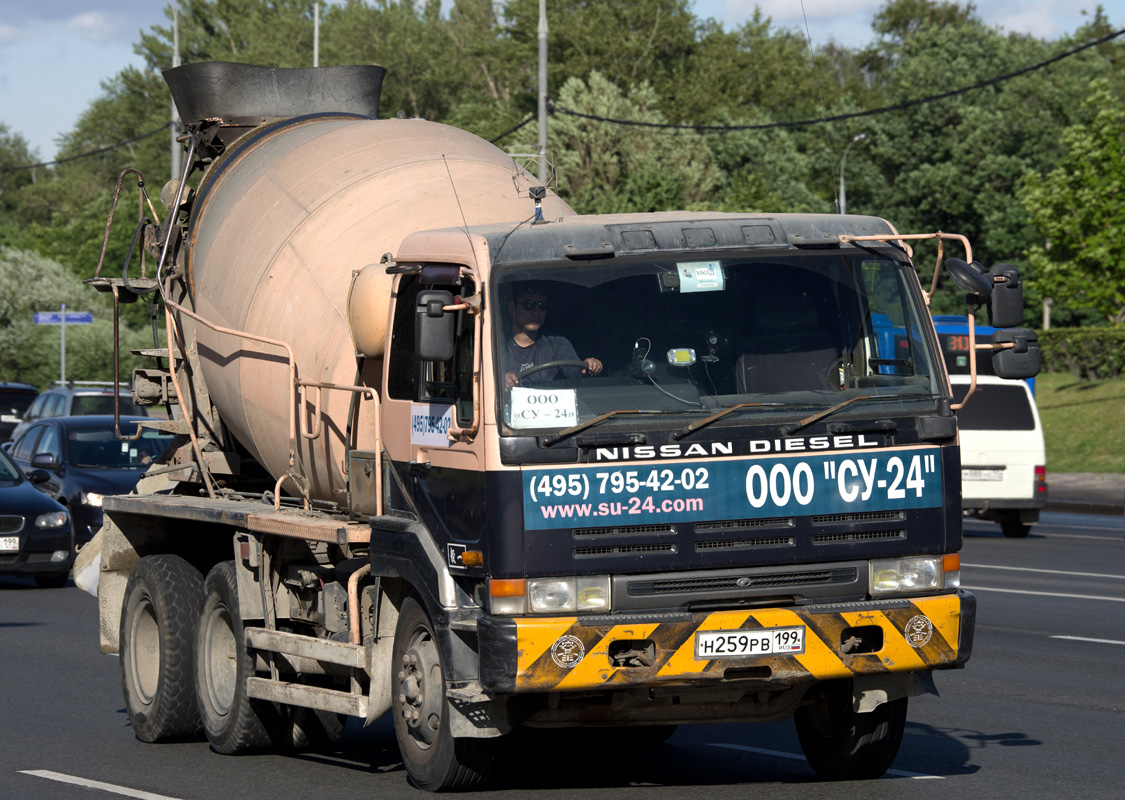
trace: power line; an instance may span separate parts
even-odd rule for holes
[[[1085,50],[1112,40],[1125,34],[1123,29],[1026,68],[992,78],[966,87],[897,104],[864,111],[805,120],[742,125],[713,125],[658,123],[618,119],[586,114],[552,104],[551,111],[589,120],[619,125],[669,130],[689,130],[720,133],[790,127],[801,127],[872,116],[926,104],[1001,83],[1044,68]]]
[[[0,167],[0,172],[6,172],[51,166],[71,162],[101,154],[136,142],[160,133],[168,128],[173,123],[167,122],[153,130],[127,140],[123,140],[111,145],[58,160],[23,166]]]
[[[690,130],[722,133],[729,132],[789,127],[804,127],[878,115],[926,104],[1001,83],[1047,67],[1064,59],[1117,38],[1125,34],[1125,28],[1031,66],[965,87],[897,104],[864,111],[814,119],[746,125],[714,125],[659,123],[625,120],[586,114],[559,106],[552,100],[549,105],[551,111],[589,120],[619,125],[669,130]],[[0,167],[0,173],[51,166],[71,162],[101,154],[131,144],[162,132],[173,123],[168,122],[153,130],[115,144],[65,158],[31,165]],[[489,140],[492,144],[521,129],[534,119],[534,115],[530,115],[517,125]]]

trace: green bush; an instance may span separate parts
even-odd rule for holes
[[[1125,328],[1118,327],[1090,328],[1053,328],[1038,333],[1043,359],[1043,372],[1057,373],[1068,372],[1076,377],[1089,380],[1125,377]]]

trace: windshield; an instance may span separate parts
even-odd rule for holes
[[[67,450],[68,460],[71,465],[78,467],[133,469],[145,468],[157,459],[174,437],[145,428],[140,439],[133,441],[119,441],[112,429],[92,429],[88,430],[71,430],[68,435]],[[124,424],[121,431],[127,435],[132,429]]]
[[[839,413],[852,413],[877,397],[881,416],[899,407],[922,414],[943,391],[937,358],[912,266],[889,255],[839,251],[666,261],[620,259],[507,269],[497,274],[492,307],[503,423],[516,431],[560,430],[614,411],[678,412],[699,418],[733,406],[742,406],[731,416],[804,414],[855,399]],[[896,330],[893,339],[877,331],[876,319]],[[607,428],[636,418],[620,414],[605,421]]]
[[[9,484],[19,483],[22,479],[22,474],[17,466],[10,460],[6,454],[0,452],[0,483]]]
[[[74,416],[97,415],[112,415],[114,411],[114,399],[112,394],[93,394],[89,395],[76,395],[73,399],[70,413]],[[129,395],[119,397],[119,412],[121,416],[147,416],[147,411],[145,407],[135,405]]]

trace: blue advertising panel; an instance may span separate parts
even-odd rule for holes
[[[942,479],[937,446],[835,454],[737,458],[656,464],[600,464],[595,466],[527,468],[523,469],[524,527],[530,530],[552,529],[584,524],[601,527],[623,524],[654,524],[803,515],[937,507],[942,505]]]

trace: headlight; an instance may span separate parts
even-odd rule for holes
[[[36,527],[43,529],[49,529],[58,528],[67,525],[69,521],[66,511],[57,511],[44,514],[38,516],[35,521]]]
[[[870,594],[875,595],[917,593],[944,589],[944,574],[941,556],[871,560],[870,565]]]
[[[103,502],[104,495],[96,493],[82,493],[82,499],[83,503],[90,506],[101,507]]]
[[[590,577],[542,578],[525,580],[491,580],[492,613],[514,615],[523,613],[544,614],[577,613],[605,613],[611,610],[610,581],[608,576]]]

